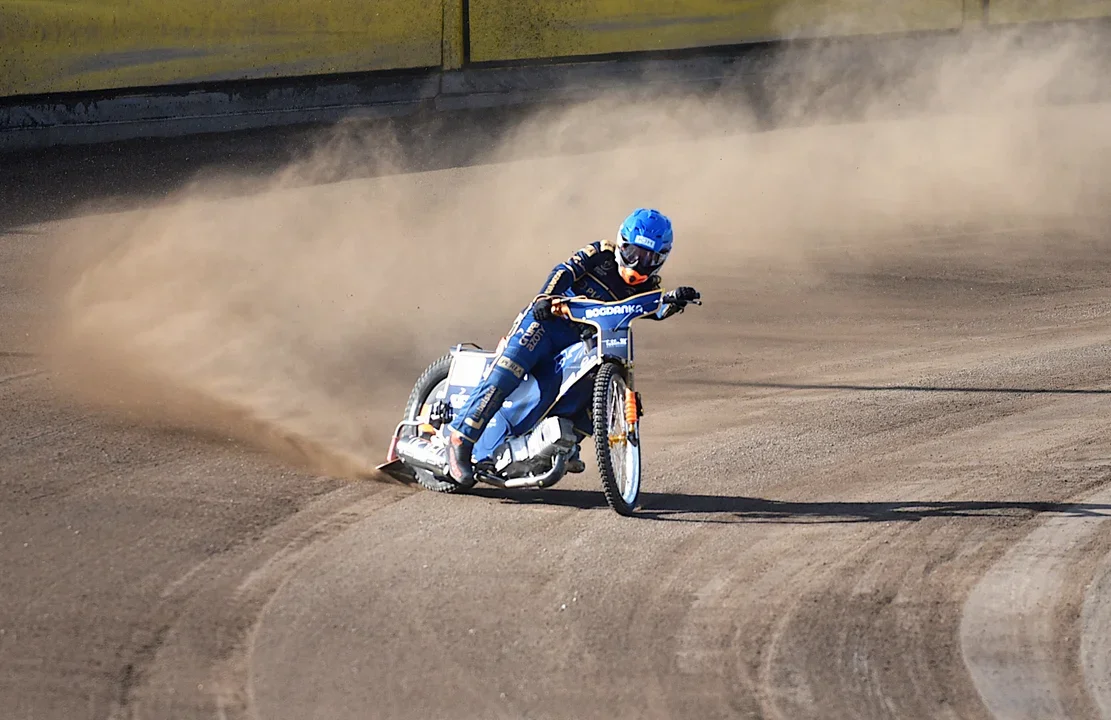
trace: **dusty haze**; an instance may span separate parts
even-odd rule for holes
[[[391,137],[348,123],[322,139],[316,151],[273,177],[198,181],[149,210],[100,216],[95,236],[68,237],[58,258],[54,354],[68,386],[85,400],[166,423],[243,436],[297,456],[322,472],[357,475],[379,461],[409,387],[425,365],[458,340],[492,345],[553,264],[588,242],[613,234],[627,211],[644,204],[665,210],[676,223],[677,245],[665,279],[705,286],[708,303],[718,294],[789,281],[821,293],[822,257],[834,251],[863,266],[897,255],[904,239],[970,226],[1099,227],[1105,216],[1111,150],[1111,110],[1107,106],[1041,107],[1043,100],[1084,90],[1104,73],[1091,38],[1073,29],[1037,43],[1008,37],[981,43],[950,42],[946,54],[917,59],[889,46],[870,58],[878,79],[862,83],[846,52],[835,47],[789,51],[778,61],[754,104],[733,92],[696,96],[642,89],[600,101],[538,112],[514,128],[472,168],[406,173],[405,149]],[[984,242],[985,263],[1006,263],[1014,254],[1053,253],[1053,247],[1013,247],[998,239]],[[769,109],[789,126],[766,130]],[[726,88],[751,85],[751,78],[737,77]],[[847,110],[861,122],[842,122]]]

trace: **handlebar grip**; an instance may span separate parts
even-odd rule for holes
[[[686,304],[702,305],[701,297],[690,300],[684,300],[673,297],[669,297],[665,295],[662,299],[662,304],[688,305]]]

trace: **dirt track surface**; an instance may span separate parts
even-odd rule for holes
[[[371,482],[316,478],[237,440],[136,421],[70,401],[40,356],[34,331],[44,312],[38,264],[59,234],[96,219],[81,218],[8,229],[0,238],[0,598],[0,705],[11,718],[425,718],[746,717],[779,718],[978,718],[1111,717],[1111,604],[1111,412],[1110,240],[1103,234],[1046,229],[925,230],[863,267],[848,243],[815,255],[821,275],[701,270],[691,276],[708,303],[666,323],[638,328],[639,373],[646,403],[646,490],[639,518],[622,519],[606,508],[593,470],[542,495],[484,491],[454,498]],[[466,182],[465,169],[445,181]]]

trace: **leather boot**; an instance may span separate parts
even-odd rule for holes
[[[472,485],[475,481],[472,457],[474,443],[455,430],[451,432],[448,454],[449,468],[451,476],[458,483]]]
[[[577,444],[568,459],[567,464],[567,472],[573,474],[580,474],[584,472],[586,468],[585,463],[581,458],[581,446]]]
[[[460,484],[474,484],[473,452],[474,442],[466,437],[456,428],[464,425],[470,430],[474,430],[473,437],[480,438],[487,425],[501,407],[508,394],[496,385],[491,385],[484,390],[472,412],[472,416],[460,418],[451,431],[450,445],[448,450],[449,470],[453,478]]]

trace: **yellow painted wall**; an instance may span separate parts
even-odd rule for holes
[[[459,68],[463,57],[463,0],[0,0],[0,96],[173,84],[210,80],[232,80],[424,67]],[[981,0],[469,0],[470,59],[476,62],[689,48],[777,39],[956,28],[979,22]],[[1111,0],[990,0],[989,23],[1001,23],[1111,16]]]
[[[685,48],[731,44],[787,37],[810,37],[956,28],[962,26],[965,0],[699,0],[469,0],[471,58],[476,62]]]
[[[0,96],[169,84],[186,82],[440,66],[442,55],[443,0],[0,0]]]
[[[1085,19],[1101,17],[1111,17],[1111,0],[991,0],[989,4],[988,17],[989,23],[994,24],[1077,19]]]

